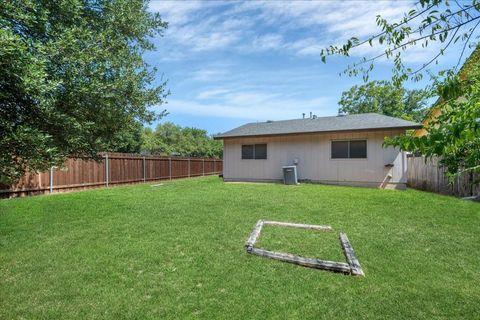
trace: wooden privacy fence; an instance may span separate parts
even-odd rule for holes
[[[55,192],[115,185],[172,179],[221,174],[223,169],[223,163],[222,159],[204,158],[166,157],[160,156],[147,156],[136,154],[112,153],[104,153],[100,162],[95,161],[90,158],[68,158],[62,168],[51,168],[48,172],[36,173],[27,173],[15,184],[10,186],[0,185],[0,197],[6,197]]]
[[[422,190],[443,194],[452,195],[459,197],[468,197],[480,194],[480,185],[473,182],[479,181],[480,175],[478,174],[465,173],[455,178],[453,184],[449,183],[447,175],[439,163],[439,159],[437,158],[428,159],[425,162],[425,157],[419,157],[409,156],[407,159],[407,185],[412,188]]]

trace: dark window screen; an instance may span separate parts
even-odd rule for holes
[[[348,158],[348,148],[349,142],[347,141],[332,141],[331,148],[332,146],[331,154],[331,158],[333,159],[337,159]]]
[[[256,144],[255,146],[254,155],[255,159],[267,159],[267,145],[265,144]]]
[[[253,159],[254,157],[254,145],[242,145],[242,159]]]
[[[360,140],[356,141],[350,141],[350,148],[349,157],[352,158],[367,158],[367,144],[365,140]]]

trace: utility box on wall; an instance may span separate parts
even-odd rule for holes
[[[298,183],[296,166],[284,166],[282,167],[283,171],[283,174],[284,184],[289,185],[295,185]]]

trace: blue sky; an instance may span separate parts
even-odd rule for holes
[[[341,44],[350,37],[355,36],[362,39],[379,31],[375,24],[375,18],[378,13],[392,22],[399,19],[415,5],[412,1],[304,1],[287,2],[279,1],[257,2],[189,1],[151,1],[149,9],[160,13],[169,26],[163,36],[155,39],[156,51],[144,53],[146,61],[158,69],[158,82],[166,78],[171,95],[167,99],[168,103],[156,108],[168,110],[169,115],[160,121],[170,121],[183,126],[191,126],[204,129],[213,134],[231,129],[247,122],[300,118],[302,114],[312,112],[319,116],[336,115],[342,91],[362,82],[362,78],[354,78],[338,75],[346,66],[365,56],[369,57],[382,49],[363,46],[357,49],[350,58],[340,57],[331,58],[326,65],[321,62],[319,55],[321,49],[331,44]],[[420,47],[409,50],[403,58],[413,66],[419,66],[435,54],[440,46],[434,45],[426,49]],[[391,61],[379,61],[370,80],[390,79]],[[453,66],[457,63],[459,47],[455,47],[440,59],[442,69]],[[412,83],[406,86],[413,87],[424,85]]]

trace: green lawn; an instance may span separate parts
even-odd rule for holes
[[[177,318],[228,319],[303,318],[374,319],[427,319],[480,318],[480,204],[412,190],[398,191],[313,185],[287,186],[276,184],[224,184],[217,176],[169,182],[157,187],[138,185],[0,201],[0,319],[7,319],[94,319],[172,319]],[[266,226],[257,244],[269,249],[334,260],[343,258],[337,238],[339,231],[346,232],[367,276],[359,278],[307,268],[247,254],[243,245],[258,219],[332,225],[333,234]]]

